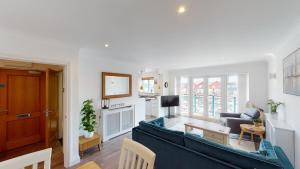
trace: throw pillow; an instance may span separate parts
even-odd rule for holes
[[[260,113],[257,109],[253,108],[248,108],[245,113],[246,114],[252,118],[253,119],[258,119],[260,115]]]
[[[165,127],[164,118],[162,117],[159,118],[148,122],[149,123],[159,127]]]
[[[240,117],[241,118],[247,120],[252,120],[252,118],[246,114],[244,113],[242,113]]]

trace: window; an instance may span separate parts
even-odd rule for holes
[[[224,75],[208,77],[180,77],[178,80],[176,77],[175,89],[175,93],[180,95],[180,107],[175,111],[178,113],[193,115],[202,116],[206,116],[211,117],[218,118],[221,112],[225,112],[236,113],[239,111],[239,103],[244,102],[247,95],[247,85],[246,78],[241,78],[244,76],[238,74],[234,75]],[[239,88],[241,84],[246,84],[240,88]]]
[[[221,77],[211,77],[213,78],[208,78],[208,98],[207,96],[208,102],[208,113],[210,117],[215,117],[219,116],[219,114],[222,110],[221,92]]]
[[[181,77],[180,80],[180,86],[179,90],[180,100],[180,112],[183,113],[188,113],[189,111],[189,91],[190,93],[189,86],[189,78],[185,77]]]
[[[227,77],[227,112],[234,113],[238,112],[238,80],[238,75],[232,75]]]
[[[143,79],[142,78],[143,93],[154,93],[154,79],[150,78],[145,79],[147,78]]]
[[[205,88],[204,79],[202,78],[194,78],[192,88],[193,86],[192,96],[193,106],[192,110],[194,115],[203,115],[204,111],[204,92]]]

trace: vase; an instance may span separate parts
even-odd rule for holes
[[[94,133],[95,132],[91,132],[86,131],[85,130],[84,135],[85,138],[89,138],[93,137]]]

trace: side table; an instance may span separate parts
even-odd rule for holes
[[[251,135],[251,141],[253,141],[253,135],[256,135],[260,136],[260,139],[263,139],[263,135],[265,132],[265,127],[263,126],[258,126],[247,124],[240,124],[241,131],[239,139],[239,143],[238,141],[239,145],[241,140],[242,140],[244,133],[250,133]]]
[[[79,139],[79,146],[80,156],[82,159],[85,150],[86,150],[93,147],[98,146],[99,151],[101,150],[100,146],[102,143],[102,141],[100,135],[96,133],[94,133],[93,137],[89,138],[85,138],[84,136],[80,136]]]

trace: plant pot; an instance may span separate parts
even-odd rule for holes
[[[278,114],[275,112],[271,112],[271,118],[273,119],[277,119],[278,118]]]
[[[93,137],[94,133],[95,132],[91,132],[86,131],[85,130],[84,135],[85,138],[89,138]]]

